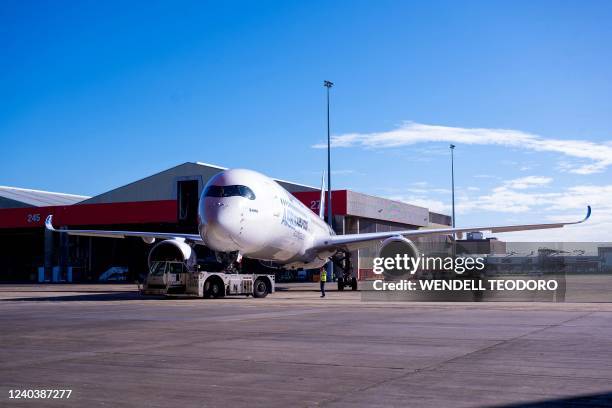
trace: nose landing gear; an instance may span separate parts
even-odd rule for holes
[[[227,273],[241,273],[241,267],[242,255],[237,250],[232,252],[215,252],[215,256],[218,262],[222,264],[223,270]]]

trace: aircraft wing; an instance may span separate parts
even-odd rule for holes
[[[489,231],[493,233],[544,229],[553,228],[560,228],[568,225],[584,223],[591,216],[591,207],[587,205],[587,213],[584,219],[580,221],[574,222],[539,224],[534,224],[503,226],[492,226],[461,228],[426,229],[416,230],[405,230],[373,233],[338,235],[326,238],[313,249],[317,250],[321,250],[337,248],[349,251],[365,247],[373,242],[382,240],[396,236],[402,236],[407,238],[414,237],[420,237],[430,235],[438,235],[479,231]]]
[[[174,239],[178,238],[194,242],[198,244],[203,244],[201,237],[197,234],[172,233],[156,232],[119,231],[97,230],[81,230],[55,229],[52,223],[52,215],[49,215],[46,219],[45,226],[48,230],[60,233],[65,233],[71,235],[75,235],[97,237],[118,238],[133,237],[163,239]]]

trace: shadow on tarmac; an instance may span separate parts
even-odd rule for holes
[[[151,295],[143,296],[135,292],[98,293],[100,292],[92,294],[78,294],[72,295],[50,296],[22,297],[0,299],[2,301],[55,301],[59,302],[72,301],[111,301],[134,300],[156,300],[171,299],[173,298],[162,296],[153,296]]]
[[[609,393],[593,394],[571,397],[530,402],[497,406],[499,408],[527,408],[560,407],[612,407],[612,392]]]
[[[202,297],[180,294],[158,295],[142,295],[136,292],[114,292],[102,293],[98,292],[96,293],[67,295],[53,296],[17,297],[0,299],[0,302],[22,301],[23,302],[75,302],[90,301],[95,302],[106,301],[155,300],[166,300],[170,301],[175,300],[185,300],[202,301]],[[245,295],[233,295],[226,296],[221,299],[206,299],[207,302],[218,300],[222,300],[244,299]]]
[[[78,301],[117,301],[140,300],[174,300],[199,299],[201,298],[185,295],[175,294],[167,296],[159,295],[141,295],[136,290],[132,291],[114,291],[92,290],[82,289],[77,286],[75,289],[47,289],[54,294],[45,294],[43,290],[20,290],[16,292],[13,290],[3,290],[0,286],[0,292],[11,293],[15,295],[23,294],[25,296],[2,298],[0,301],[40,301],[55,302]],[[278,284],[275,288],[275,292],[320,292],[318,283],[294,284]],[[337,291],[336,284],[330,284],[326,286],[326,291]],[[225,299],[237,298],[240,299],[242,296],[232,296]],[[35,293],[35,296],[27,296],[31,293]],[[68,293],[63,296],[62,293]]]

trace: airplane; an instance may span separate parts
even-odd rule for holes
[[[274,180],[256,171],[245,169],[228,169],[212,177],[204,188],[199,201],[198,214],[198,234],[154,232],[55,229],[52,223],[52,215],[47,216],[45,227],[52,231],[73,235],[116,238],[139,237],[149,244],[161,239],[157,246],[171,246],[178,250],[185,262],[193,264],[195,260],[194,246],[203,245],[216,252],[217,259],[231,265],[243,257],[275,264],[287,269],[313,269],[322,267],[339,251],[350,251],[369,246],[378,241],[389,240],[400,240],[412,244],[410,238],[444,234],[453,234],[476,231],[503,232],[557,228],[585,222],[591,216],[591,207],[587,205],[587,215],[582,221],[573,222],[538,224],[428,229],[337,235],[323,219],[325,185],[321,186],[321,203],[318,216]]]

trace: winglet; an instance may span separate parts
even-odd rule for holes
[[[587,213],[585,217],[582,221],[580,221],[581,223],[586,221],[590,218],[592,210],[590,205],[587,205]]]
[[[56,231],[52,224],[52,221],[53,215],[48,215],[45,221],[45,225],[46,229],[47,229],[51,231]]]
[[[590,205],[587,205],[587,213],[585,217],[582,220],[574,222],[566,223],[563,225],[572,225],[579,224],[583,223],[589,219],[592,213],[592,210]]]

